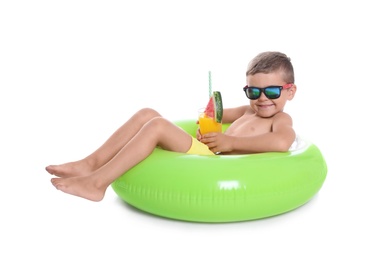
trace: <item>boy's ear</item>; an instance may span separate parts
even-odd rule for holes
[[[288,100],[292,100],[294,97],[297,90],[297,88],[295,84],[293,84],[288,90]]]

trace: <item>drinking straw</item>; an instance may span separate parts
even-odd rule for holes
[[[211,75],[211,71],[208,72],[209,87],[209,98],[211,98],[212,94],[212,88]]]

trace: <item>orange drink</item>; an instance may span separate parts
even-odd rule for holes
[[[199,125],[201,134],[205,134],[211,132],[222,132],[222,124],[215,121],[215,119],[211,117],[208,117],[205,113],[201,113],[199,116]]]
[[[212,132],[222,132],[222,124],[223,110],[221,94],[219,91],[213,91],[212,95],[209,100],[205,109],[200,109],[199,112],[199,126],[201,134],[204,134]]]

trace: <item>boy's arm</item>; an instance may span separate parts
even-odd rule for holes
[[[231,137],[231,151],[228,152],[245,153],[272,152],[284,152],[288,151],[295,139],[296,135],[294,130],[292,126],[292,118],[288,114],[284,113],[280,113],[275,116],[272,124],[272,128],[271,132],[255,136],[235,137]]]

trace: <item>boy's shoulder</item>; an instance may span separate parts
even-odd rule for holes
[[[278,117],[276,118],[281,117],[287,117],[291,118],[291,116],[287,113],[283,111],[280,112],[274,115],[274,117]]]
[[[274,122],[282,122],[280,121],[292,122],[292,117],[287,113],[282,111],[276,114],[272,117]]]

